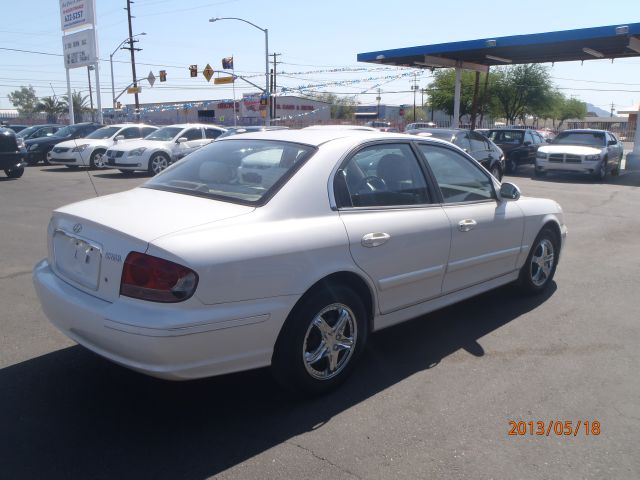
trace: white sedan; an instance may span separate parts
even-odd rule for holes
[[[166,379],[192,379],[271,365],[276,378],[289,388],[308,393],[322,393],[336,386],[352,371],[370,333],[515,281],[528,293],[544,291],[552,281],[566,233],[561,207],[553,200],[521,197],[516,185],[501,184],[458,147],[442,141],[401,134],[328,130],[284,130],[232,136],[209,144],[133,190],[77,203],[55,210],[48,228],[49,255],[34,268],[34,281],[44,312],[65,335],[112,361],[141,372]]]
[[[115,145],[105,152],[107,166],[117,168],[124,173],[130,173],[134,171],[146,171],[154,175],[165,169],[171,164],[214,140],[227,130],[213,125],[199,124],[180,124],[163,127],[140,140],[123,145]]]
[[[142,138],[155,131],[158,127],[140,124],[117,124],[103,127],[94,131],[86,137],[58,143],[47,155],[47,160],[52,164],[65,165],[70,168],[81,166],[87,166],[91,168],[102,168],[106,166],[103,156],[109,147],[129,141]]]

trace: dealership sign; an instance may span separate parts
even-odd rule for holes
[[[95,64],[97,60],[95,33],[94,29],[89,29],[63,36],[63,50],[65,66],[67,69],[80,67]]]
[[[71,30],[82,27],[91,27],[95,25],[95,0],[60,0],[61,27],[63,31]]]

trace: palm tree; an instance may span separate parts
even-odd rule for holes
[[[36,106],[36,110],[40,112],[45,112],[47,115],[47,123],[57,123],[59,115],[65,112],[66,108],[66,104],[54,97],[48,96],[50,97],[44,97],[40,100]]]
[[[74,119],[75,123],[81,122],[82,120],[83,113],[91,112],[91,108],[87,104],[88,95],[83,95],[79,92],[74,91],[72,94],[72,98],[74,114]],[[64,100],[66,103],[68,109],[68,96],[63,96]]]

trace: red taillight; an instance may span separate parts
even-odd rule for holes
[[[173,262],[139,252],[130,252],[125,259],[120,286],[120,294],[129,297],[158,302],[178,302],[188,299],[195,291],[198,281],[198,275],[190,269]]]

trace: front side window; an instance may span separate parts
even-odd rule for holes
[[[465,151],[468,152],[470,151],[470,146],[469,137],[467,133],[468,132],[459,132],[456,136],[453,143]]]
[[[201,148],[144,184],[143,187],[152,188],[252,205],[260,205],[271,197],[315,151],[314,147],[286,142],[261,140],[238,140],[234,139],[212,143]]]
[[[444,203],[454,203],[491,200],[496,198],[492,182],[479,166],[459,153],[447,148],[424,144],[420,144],[419,149],[423,153],[440,189]]]
[[[470,132],[471,151],[475,152],[489,150],[488,145],[486,139],[481,135],[474,132]]]
[[[117,136],[123,135],[125,139],[129,139],[140,138],[141,136],[141,132],[139,127],[131,127],[123,129],[119,132]]]
[[[151,127],[142,127],[141,131],[141,135],[143,138],[147,136],[153,132],[157,130],[157,128]]]
[[[120,129],[119,127],[103,127],[94,131],[85,138],[92,139],[106,139],[110,138],[116,134]]]
[[[188,140],[186,141],[201,140],[202,138],[202,133],[201,129],[197,128],[194,128],[187,130],[180,135],[180,138],[185,138]]]
[[[383,144],[367,147],[357,152],[337,173],[335,188],[337,200],[340,206],[355,207],[371,207],[413,205],[430,203],[430,199],[424,175],[409,144]]]
[[[145,140],[162,141],[170,141],[174,139],[174,137],[180,133],[182,129],[179,127],[164,127],[157,130],[145,137]]]

